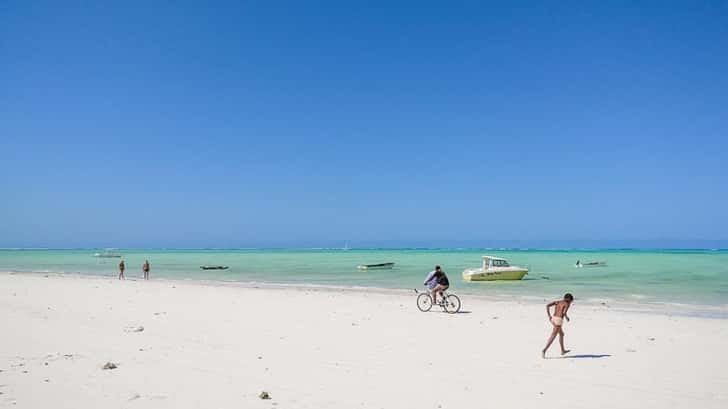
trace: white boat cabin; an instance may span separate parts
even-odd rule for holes
[[[510,267],[510,265],[506,259],[490,256],[483,256],[483,269],[487,269],[493,267]]]

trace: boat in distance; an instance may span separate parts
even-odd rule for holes
[[[579,268],[586,267],[606,267],[607,263],[603,261],[594,261],[583,263],[581,261],[577,260],[575,267]]]
[[[386,263],[369,264],[365,264],[359,265],[356,267],[360,270],[381,269],[392,269],[395,263],[393,262],[384,262]]]
[[[225,270],[229,268],[228,266],[216,265],[204,265],[199,267],[203,270]]]
[[[521,280],[524,276],[528,274],[528,268],[516,266],[511,266],[506,259],[492,256],[483,256],[483,262],[482,267],[463,270],[462,276],[465,281],[487,281],[510,280]]]
[[[115,249],[108,248],[103,250],[105,251],[96,253],[92,256],[99,258],[122,258],[121,254],[118,253],[113,251]]]

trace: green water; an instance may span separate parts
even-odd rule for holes
[[[578,299],[631,301],[650,303],[681,303],[728,307],[728,251],[693,250],[685,251],[610,250],[588,251],[558,250],[407,249],[297,250],[268,249],[242,250],[159,250],[129,249],[120,251],[127,266],[127,277],[141,276],[141,266],[146,258],[151,262],[151,278],[187,279],[345,286],[360,286],[402,289],[416,288],[435,264],[441,264],[450,277],[452,289],[462,293],[545,298],[556,297],[567,291],[574,293]],[[97,250],[0,250],[0,271],[72,273],[115,276],[119,259],[105,259],[92,257]],[[483,254],[490,254],[508,259],[514,265],[528,266],[531,271],[523,281],[468,283],[461,281],[461,271],[466,268],[479,266]],[[387,270],[358,271],[357,264],[395,262],[395,268]],[[607,267],[574,268],[575,261],[607,261]],[[230,269],[222,271],[203,271],[198,267],[204,264],[228,265]]]

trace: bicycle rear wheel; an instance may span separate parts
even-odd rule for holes
[[[417,305],[419,309],[423,312],[425,312],[429,311],[432,307],[433,303],[432,304],[432,299],[430,295],[426,293],[422,293],[418,295],[417,300]]]
[[[461,304],[460,300],[457,296],[452,294],[448,294],[446,298],[443,306],[445,310],[449,313],[456,313],[460,310],[461,306]]]

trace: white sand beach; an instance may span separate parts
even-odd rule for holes
[[[558,345],[551,346],[550,359],[541,359],[540,352],[550,330],[543,304],[494,301],[463,296],[463,313],[420,312],[416,307],[414,294],[290,288],[259,288],[177,281],[119,281],[110,278],[0,273],[0,407],[35,408],[337,408],[523,408],[546,407],[577,408],[728,408],[728,320],[624,311],[614,306],[590,305],[577,301],[570,310],[571,322],[565,325],[567,347],[573,351],[564,359],[558,358]],[[117,369],[101,369],[107,361],[118,365]],[[261,391],[268,391],[270,400],[259,399]]]

